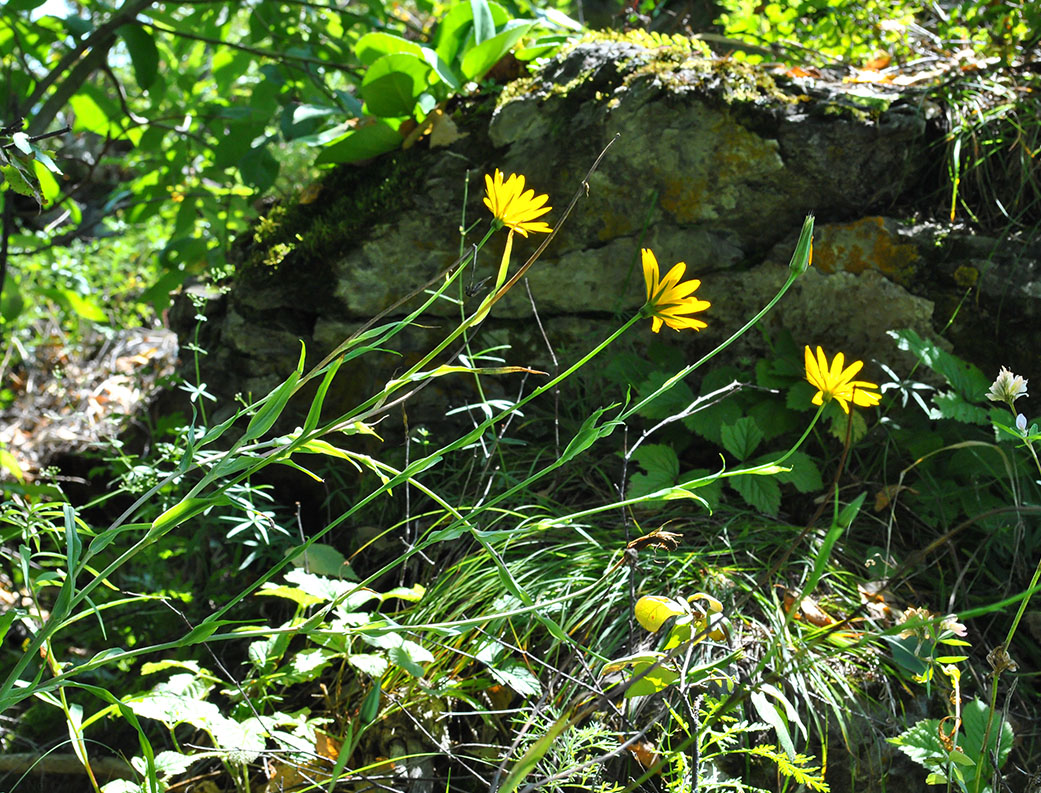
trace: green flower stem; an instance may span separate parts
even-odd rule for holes
[[[770,302],[765,306],[749,321],[727,339],[696,362],[684,368],[668,379],[658,388],[653,392],[625,410],[618,416],[619,420],[624,420],[636,413],[642,408],[724,350],[762,319],[776,304],[788,290],[798,277],[800,273],[790,269],[788,278]]]

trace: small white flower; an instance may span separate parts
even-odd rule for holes
[[[1015,400],[1022,396],[1027,396],[1027,380],[1014,374],[1002,365],[999,375],[991,386],[986,395],[988,399],[998,402],[1005,402],[1011,406]]]
[[[1016,426],[1020,431],[1025,433],[1027,428],[1027,420],[1024,414],[1021,413],[1016,416]]]

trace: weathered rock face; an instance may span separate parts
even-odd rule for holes
[[[488,119],[488,104],[458,109],[454,118],[466,135],[446,148],[410,150],[360,168],[342,168],[326,179],[318,201],[271,213],[232,291],[206,308],[204,376],[213,392],[264,394],[295,366],[301,338],[317,360],[355,328],[449,266],[459,254],[463,190],[469,188],[465,225],[488,215],[481,203],[484,174],[496,169],[524,174],[535,191],[549,193],[555,220],[604,146],[615,140],[565,226],[527,277],[528,287],[515,289],[482,325],[479,348],[509,343],[508,362],[551,368],[546,338],[564,364],[592,346],[643,302],[639,247],[652,247],[664,268],[681,259],[704,284],[698,294],[712,302],[706,332],[671,337],[695,356],[727,336],[768,300],[782,282],[805,213],[818,213],[814,265],[766,320],[767,329],[786,327],[800,343],[822,343],[857,357],[894,356],[887,329],[910,327],[925,335],[944,323],[967,288],[980,284],[982,302],[973,308],[975,321],[986,317],[991,296],[1000,305],[1041,294],[1037,257],[1021,249],[1016,262],[1004,263],[990,255],[1004,246],[929,226],[905,227],[878,214],[909,211],[931,167],[925,120],[908,105],[794,83],[778,86],[768,74],[675,48],[651,50],[624,42],[582,44],[546,66],[537,78],[512,84]],[[405,339],[404,359],[355,371],[335,398],[350,406],[442,334],[460,308],[445,300],[433,310],[445,327],[417,329]],[[492,275],[504,240],[498,238],[482,253],[472,280]],[[467,398],[439,384],[438,404]],[[518,240],[515,267],[533,247],[532,241]],[[762,335],[749,333],[743,352],[753,352]],[[546,335],[532,321],[534,306]]]

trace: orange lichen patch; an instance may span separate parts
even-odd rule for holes
[[[597,236],[601,242],[609,242],[620,237],[627,236],[639,231],[642,219],[638,212],[633,212],[631,206],[629,213],[616,211],[611,207],[606,205],[598,211],[598,218],[600,225]]]
[[[895,282],[905,286],[909,284],[920,256],[914,245],[898,242],[894,236],[886,227],[882,217],[867,217],[849,224],[835,224],[816,227],[814,242],[814,267],[822,272],[831,273],[841,270],[856,274],[869,270],[876,270]]]
[[[684,222],[692,222],[706,219],[706,202],[705,198],[708,187],[706,180],[667,180],[665,184],[665,190],[661,196],[660,203],[662,209],[674,216],[677,221]],[[715,213],[710,211],[711,217],[715,217]]]

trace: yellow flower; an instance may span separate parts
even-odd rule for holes
[[[527,238],[528,231],[547,233],[552,229],[544,222],[534,220],[550,211],[551,207],[543,206],[548,199],[548,195],[535,196],[533,189],[524,190],[525,180],[524,175],[512,174],[505,181],[500,170],[496,168],[494,177],[485,174],[486,194],[484,202],[494,216],[505,226]]]
[[[863,367],[862,361],[856,361],[844,369],[844,353],[837,353],[830,367],[821,346],[817,347],[815,358],[808,345],[805,350],[806,379],[819,391],[814,396],[812,402],[816,405],[821,405],[825,399],[838,401],[844,412],[849,413],[849,402],[866,407],[877,405],[880,401],[882,395],[869,389],[878,389],[877,384],[852,379]]]
[[[652,331],[658,333],[663,323],[676,330],[691,328],[698,330],[708,326],[705,322],[682,315],[700,312],[710,307],[710,302],[696,298],[691,294],[701,286],[700,280],[693,279],[680,284],[686,268],[685,262],[677,263],[664,278],[660,280],[658,263],[652,251],[648,249],[642,249],[642,261],[647,291],[647,302],[644,309],[652,319]]]

